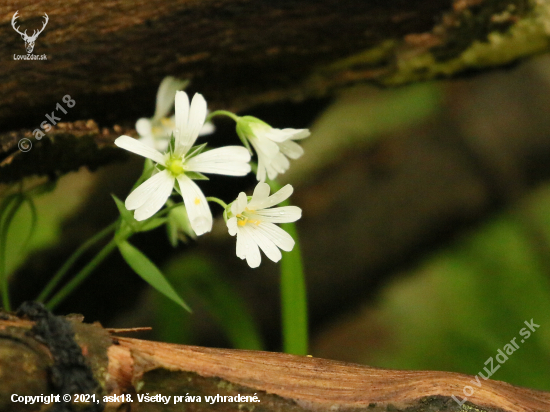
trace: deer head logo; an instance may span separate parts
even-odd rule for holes
[[[25,42],[25,47],[28,54],[32,53],[36,40],[38,36],[44,29],[47,24],[49,19],[47,14],[44,15],[45,20],[43,23],[43,27],[39,30],[34,30],[33,35],[29,37],[26,32],[27,30],[23,33],[19,31],[15,24],[16,22],[18,12],[17,10],[13,16],[11,23],[14,30],[19,33]]]

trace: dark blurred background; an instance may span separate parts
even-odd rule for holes
[[[491,378],[550,391],[550,58],[546,55],[509,68],[450,81],[436,81],[392,89],[358,86],[342,91],[337,97],[257,107],[247,112],[277,127],[311,127],[312,136],[302,142],[306,152],[279,181],[295,186],[292,202],[303,209],[303,218],[297,223],[304,256],[310,315],[311,355],[397,369],[435,369],[477,374],[485,366],[484,362],[516,336],[520,347]],[[237,325],[229,333],[219,310],[212,306],[213,298],[243,304],[257,326],[266,350],[281,349],[278,266],[264,258],[260,269],[253,270],[235,256],[235,239],[230,236],[219,218],[212,233],[173,249],[163,228],[136,236],[131,241],[157,264],[195,311],[191,315],[147,286],[116,253],[109,257],[83,285],[56,310],[60,313],[83,313],[88,321],[98,321],[107,327],[153,326],[152,332],[138,336],[150,339],[219,347],[246,346]],[[59,178],[56,190],[35,199],[38,212],[37,230],[29,246],[20,251],[30,223],[28,210],[21,210],[9,234],[8,261],[14,305],[36,297],[45,283],[77,246],[118,217],[110,193],[124,199],[141,171],[142,161],[136,156],[123,164],[111,164],[92,173],[84,169]],[[227,201],[254,186],[254,176],[238,179],[213,178],[200,184],[207,195],[215,195]],[[213,146],[237,143],[232,122],[218,121],[216,134],[206,139]],[[531,318],[540,328],[520,344],[520,331]],[[138,115],[147,117],[153,115],[156,89],[151,87],[139,97],[150,102],[150,111]],[[127,117],[118,123],[132,128],[134,119]],[[211,206],[219,217],[222,208]]]

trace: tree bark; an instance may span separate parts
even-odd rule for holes
[[[212,109],[242,110],[259,104],[329,95],[346,86],[365,81],[394,85],[452,75],[487,67],[497,67],[549,49],[550,5],[547,0],[416,0],[412,1],[394,0],[382,2],[347,0],[262,1],[258,0],[156,0],[136,5],[132,2],[117,0],[106,3],[92,3],[79,0],[58,1],[44,0],[13,11],[8,3],[0,6],[0,35],[4,41],[0,46],[0,95],[0,129],[11,131],[0,136],[0,182],[12,182],[30,174],[60,174],[84,165],[93,168],[119,157],[107,148],[116,134],[94,137],[103,134],[95,125],[72,135],[68,130],[48,132],[41,143],[32,136],[48,115],[60,116],[63,122],[92,118],[101,125],[132,124],[138,118],[152,111],[152,97],[161,79],[170,75],[192,80],[192,88],[205,94]],[[18,56],[26,56],[23,40],[10,23],[17,10],[18,19],[15,25],[22,32],[42,28],[45,12],[50,20],[36,40],[34,54],[47,56],[47,60],[34,61],[22,60]],[[16,144],[23,135],[34,144],[63,149],[42,151],[39,160],[36,153],[20,157]],[[63,114],[57,109],[67,95],[77,103],[74,107],[63,107]]]
[[[46,0],[30,3],[19,9],[18,29],[31,31],[42,27],[46,12],[50,20],[36,41],[34,54],[48,56],[44,61],[20,60],[17,56],[26,54],[23,41],[9,24],[16,10],[9,4],[0,6],[0,37],[5,40],[0,46],[0,95],[0,126],[16,120],[28,121],[32,114],[50,112],[67,93],[77,100],[78,111],[92,114],[76,119],[105,117],[112,124],[123,116],[131,116],[136,106],[147,107],[139,95],[158,85],[163,76],[172,75],[194,81],[192,86],[204,94],[213,108],[222,107],[239,110],[263,103],[325,95],[350,84],[366,81],[392,85],[452,75],[481,68],[506,65],[518,59],[548,50],[550,6],[546,0],[394,0],[382,1],[332,0],[274,1],[252,0],[157,0],[138,3],[121,0],[99,3],[80,0]]]
[[[474,377],[455,373],[428,371],[405,371],[380,369],[316,358],[265,352],[205,348],[146,341],[129,338],[117,337],[97,324],[84,324],[73,318],[71,322],[75,332],[75,338],[101,387],[95,400],[111,395],[111,402],[105,402],[105,411],[174,411],[178,410],[203,411],[209,410],[232,411],[250,410],[275,411],[424,411],[455,411],[472,410],[490,412],[537,412],[550,410],[550,393],[516,387],[502,382],[480,379],[479,389]],[[49,382],[52,357],[46,346],[35,339],[30,332],[34,323],[13,317],[7,317],[0,324],[0,411],[36,411],[41,407],[12,401],[12,395],[31,396],[50,394]],[[139,401],[138,395],[159,395],[171,397],[167,405],[151,402]],[[257,402],[242,402],[221,398],[207,402],[205,396],[222,397],[248,396]],[[463,401],[465,387],[472,387],[473,393],[461,407],[451,396]],[[175,396],[181,396],[180,403],[174,404]]]

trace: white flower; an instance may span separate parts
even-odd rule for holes
[[[294,239],[286,232],[273,223],[285,223],[297,221],[301,216],[301,208],[294,206],[288,206],[272,208],[271,207],[285,200],[293,193],[292,185],[287,185],[269,197],[270,189],[268,184],[261,182],[255,188],[252,198],[249,202],[245,193],[241,192],[236,200],[231,204],[227,222],[229,234],[237,237],[236,253],[239,258],[245,259],[250,267],[254,268],[259,266],[261,262],[260,248],[271,261],[278,262],[282,257],[280,249],[291,252],[295,243]]]
[[[137,221],[144,220],[154,215],[165,203],[172,191],[177,180],[193,230],[198,236],[212,229],[212,215],[206,199],[199,187],[187,176],[185,172],[211,173],[238,176],[243,176],[250,172],[250,155],[246,148],[239,146],[228,146],[207,151],[196,155],[195,149],[190,151],[198,136],[205,119],[207,111],[206,102],[201,94],[196,93],[190,106],[188,97],[185,92],[180,91],[176,93],[175,104],[176,117],[175,142],[174,149],[164,154],[129,136],[121,136],[114,141],[117,146],[154,161],[163,168],[134,190],[125,201],[125,205],[128,210],[135,210],[134,216]]]
[[[303,153],[303,148],[294,141],[308,137],[310,133],[308,129],[276,129],[258,119],[251,116],[239,117],[237,124],[237,133],[248,140],[254,148],[258,156],[258,167],[256,176],[258,181],[265,181],[266,176],[272,180],[276,178],[279,173],[283,173],[287,171],[290,165],[289,158],[294,159],[298,159]]]
[[[140,141],[158,150],[163,152],[167,150],[170,140],[171,135],[176,127],[175,116],[167,117],[172,110],[174,103],[174,97],[177,91],[183,89],[189,84],[189,80],[180,80],[169,76],[164,78],[160,85],[157,93],[155,113],[152,118],[141,118],[137,121],[135,126],[136,130],[140,136]],[[200,136],[213,133],[215,129],[212,123],[206,122],[202,127],[199,133]]]

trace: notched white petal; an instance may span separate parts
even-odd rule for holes
[[[251,209],[255,209],[259,208],[262,203],[261,202],[265,201],[269,196],[270,191],[270,187],[267,183],[261,182],[256,185],[254,190],[252,198],[249,205]]]
[[[311,133],[310,133],[309,129],[283,129],[283,131],[288,131],[293,134],[292,135],[291,139],[294,140],[298,140],[303,139],[309,137]]]
[[[289,140],[279,144],[279,147],[282,153],[292,159],[297,159],[301,157],[304,153],[304,151],[302,147],[293,141]]]
[[[292,195],[293,191],[293,187],[289,184],[287,184],[281,189],[265,199],[255,202],[251,202],[251,208],[256,210],[268,208],[278,204],[287,199]]]
[[[188,151],[195,142],[203,125],[206,118],[207,110],[207,105],[204,98],[201,94],[197,93],[193,97],[189,111],[189,116],[186,127],[182,132],[182,138],[181,142],[183,147],[183,152],[187,153]]]
[[[176,143],[178,147],[184,144],[183,140],[183,135],[187,127],[189,112],[189,100],[186,92],[181,91],[177,91],[175,99],[175,121],[176,129],[175,131]]]
[[[237,146],[228,146],[204,152],[188,160],[185,166],[187,170],[205,173],[210,173],[237,176],[243,176],[249,173],[251,169],[249,162],[251,157],[246,148]]]
[[[142,137],[152,136],[152,124],[150,120],[146,118],[139,118],[135,124],[135,128],[138,134]]]
[[[150,198],[159,186],[166,186],[170,185],[173,189],[174,181],[174,177],[173,179],[166,169],[152,176],[135,189],[127,198],[125,202],[125,207],[129,210],[134,210],[144,205]]]
[[[279,249],[273,242],[273,241],[266,236],[261,230],[258,230],[258,226],[254,225],[247,225],[244,229],[249,233],[254,241],[260,248],[268,258],[274,262],[278,262],[282,257],[282,255]]]
[[[246,232],[241,230],[242,233],[247,233],[247,236],[243,239],[245,239],[245,251],[244,251],[248,265],[252,268],[256,268],[260,266],[261,260],[261,256],[259,248],[257,244],[254,240],[250,235],[250,234]]]
[[[229,219],[228,219],[227,223],[228,233],[232,236],[233,236],[237,235],[238,231],[237,217],[233,217]]]
[[[160,180],[159,184],[150,195],[146,202],[135,210],[134,217],[137,221],[141,221],[150,218],[158,211],[159,211],[166,202],[172,191],[174,183],[174,178],[168,177]],[[161,175],[164,171],[155,175],[155,177]]]
[[[176,92],[186,87],[189,82],[188,80],[181,80],[171,76],[167,76],[162,81],[159,87],[156,98],[156,104],[154,118],[156,119],[160,119],[168,116],[173,106]]]
[[[267,222],[278,223],[288,223],[297,221],[301,218],[302,212],[300,208],[296,206],[283,206],[285,207],[280,207],[268,209],[263,209],[256,211],[257,215],[261,216],[262,220]]]
[[[198,186],[188,177],[182,174],[177,177],[181,192],[191,225],[197,236],[201,235],[212,230],[213,218],[207,201],[204,195]]]
[[[247,206],[247,197],[245,193],[244,192],[240,192],[236,200],[232,205],[231,212],[232,210],[233,215],[236,215],[242,213]]]
[[[206,122],[201,128],[199,134],[199,136],[203,136],[211,134],[215,132],[215,128],[214,124],[210,122]]]
[[[293,238],[285,231],[279,227],[272,223],[267,222],[263,222],[258,225],[258,230],[262,231],[276,246],[285,251],[290,251],[293,249],[295,242]]]
[[[147,145],[129,136],[123,135],[116,139],[114,143],[119,147],[139,155],[150,159],[164,166],[165,166],[164,155],[158,151]]]

